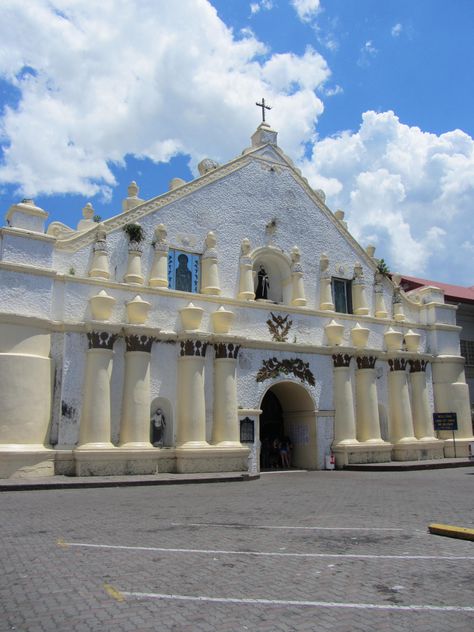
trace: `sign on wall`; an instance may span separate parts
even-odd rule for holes
[[[434,431],[455,431],[458,429],[457,420],[457,414],[454,412],[449,412],[445,413],[433,413]]]

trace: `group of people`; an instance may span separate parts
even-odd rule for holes
[[[269,437],[264,438],[261,445],[260,462],[261,460],[261,468],[265,469],[280,468],[287,468],[291,467],[291,457],[292,445],[290,437],[286,436],[282,438],[275,437],[273,440]]]

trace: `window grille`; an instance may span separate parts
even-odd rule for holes
[[[248,417],[246,417],[240,421],[240,443],[254,443],[255,438],[254,421]]]
[[[466,366],[474,367],[474,341],[468,340],[461,340],[460,343],[461,351],[461,355],[465,358]]]

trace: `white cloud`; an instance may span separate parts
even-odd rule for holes
[[[403,29],[403,27],[401,23],[398,23],[394,25],[391,30],[391,35],[394,37],[399,37]]]
[[[324,107],[313,91],[329,77],[329,71],[323,58],[310,48],[301,56],[290,54],[271,55],[249,29],[237,36],[219,18],[215,9],[207,0],[182,0],[177,4],[164,0],[105,0],[99,3],[94,0],[2,0],[2,19],[0,23],[0,76],[19,90],[20,100],[17,106],[6,108],[0,119],[0,137],[3,147],[3,161],[0,165],[0,183],[17,183],[25,196],[40,193],[79,193],[90,196],[100,192],[107,194],[116,183],[109,165],[122,163],[128,154],[165,162],[179,152],[190,156],[193,165],[206,154],[220,160],[231,158],[237,149],[247,145],[249,135],[260,119],[254,103],[263,96],[274,106],[269,121],[279,129],[282,145],[295,156],[302,155],[304,144],[313,138],[315,124]]]
[[[257,13],[261,10],[271,10],[273,7],[273,1],[271,0],[258,0],[260,1],[252,2],[250,5],[250,10],[252,15],[256,14]]]
[[[359,66],[366,66],[370,64],[371,59],[377,55],[378,50],[373,44],[372,40],[367,40],[364,45],[360,48],[358,61],[357,62]]]
[[[393,269],[422,276],[428,269],[432,278],[441,280],[456,276],[460,283],[472,284],[472,270],[465,267],[466,252],[473,246],[465,239],[474,229],[472,210],[474,205],[474,140],[462,131],[456,130],[438,136],[401,123],[392,111],[380,113],[371,111],[363,115],[361,126],[356,133],[348,132],[315,143],[311,157],[300,165],[314,187],[325,190],[329,207],[345,209],[351,232],[365,245],[376,240],[380,257],[388,259]]]
[[[320,0],[291,0],[291,3],[295,9],[299,18],[305,22],[311,21],[315,17],[319,10],[320,6]]]

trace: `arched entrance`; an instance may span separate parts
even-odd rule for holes
[[[303,386],[289,381],[284,381],[275,384],[267,390],[262,399],[260,406],[262,412],[260,416],[261,467],[265,469],[276,467],[277,462],[281,466],[281,462],[272,451],[272,445],[275,439],[284,440],[286,437],[290,439],[292,447],[291,454],[291,466],[306,469],[317,469],[318,465],[316,439],[316,415],[314,402],[311,396]]]

